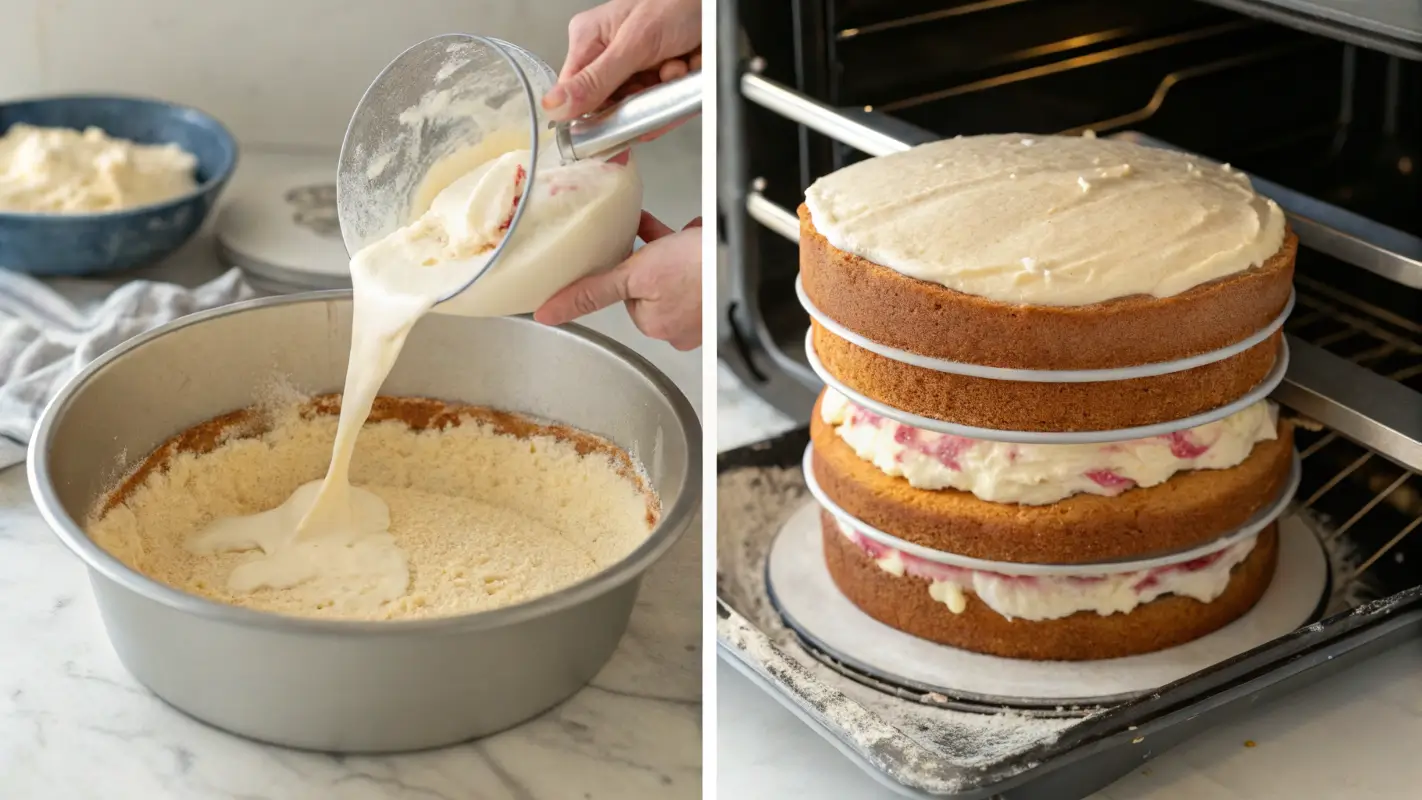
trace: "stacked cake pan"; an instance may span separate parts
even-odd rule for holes
[[[1283,378],[1289,353],[1280,330],[1294,303],[1291,283],[1294,237],[1289,233],[1280,252],[1287,273],[1271,281],[1272,296],[1252,296],[1253,318],[1231,307],[1228,292],[1197,302],[1211,285],[1185,294],[1185,305],[1164,303],[1128,315],[1024,305],[1011,314],[971,300],[954,309],[937,306],[935,289],[833,248],[801,208],[799,299],[813,320],[806,342],[808,362],[827,386],[815,408],[804,468],[816,502],[822,565],[835,590],[856,608],[832,621],[823,611],[839,598],[813,599],[770,566],[771,588],[790,623],[823,647],[874,672],[875,650],[895,652],[900,676],[904,657],[963,667],[962,654],[1032,662],[1091,661],[1160,654],[1211,639],[1211,658],[1226,658],[1268,639],[1222,631],[1265,625],[1275,637],[1304,622],[1318,598],[1279,586],[1276,574],[1318,547],[1306,529],[1280,526],[1299,479],[1291,426],[1265,398]],[[922,685],[959,686],[928,664]],[[1294,601],[1260,599],[1290,593]]]

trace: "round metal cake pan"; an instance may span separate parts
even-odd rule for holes
[[[81,522],[118,477],[168,438],[221,413],[252,405],[257,390],[279,377],[310,393],[340,390],[347,365],[351,322],[350,292],[335,291],[256,300],[192,315],[134,338],[89,365],[60,391],[44,412],[29,447],[29,481],[39,509],[58,537],[85,562],[109,638],[126,669],[161,698],[200,720],[240,735],[287,746],[334,752],[388,752],[430,748],[491,734],[536,716],[581,689],[611,657],[628,624],[642,574],[675,543],[694,518],[700,502],[700,427],[691,405],[670,380],[625,346],[578,326],[546,327],[526,318],[468,318],[431,314],[417,325],[381,393],[485,405],[564,423],[606,437],[638,458],[661,499],[663,516],[647,540],[623,560],[581,583],[524,603],[480,613],[440,619],[378,622],[307,619],[270,614],[209,601],[161,584],[126,567],[85,536]]]

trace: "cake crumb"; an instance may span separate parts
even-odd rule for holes
[[[637,464],[610,443],[571,430],[472,407],[452,407],[419,399],[389,400],[397,411],[362,427],[351,468],[351,483],[377,495],[390,508],[390,533],[409,559],[410,579],[405,595],[370,611],[353,611],[302,591],[303,586],[236,593],[227,586],[231,570],[253,558],[254,552],[193,553],[185,545],[216,519],[247,515],[278,507],[299,486],[322,477],[328,465],[337,425],[335,407],[276,391],[244,417],[229,415],[182,435],[207,444],[195,450],[165,445],[98,508],[85,528],[93,541],[132,569],[179,590],[224,603],[286,615],[338,619],[404,619],[442,617],[495,609],[546,595],[586,579],[626,557],[649,536],[660,509]],[[407,402],[412,420],[426,429],[416,431],[399,412]]]

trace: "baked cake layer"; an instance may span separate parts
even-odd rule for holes
[[[1177,420],[1219,408],[1244,396],[1267,376],[1277,360],[1282,333],[1276,333],[1265,341],[1228,359],[1187,370],[1154,377],[1099,383],[1043,383],[1002,381],[934,371],[892,360],[850,343],[812,322],[812,346],[825,369],[848,388],[887,405],[917,415],[970,426],[1007,431],[1069,432],[1114,430]]]
[[[1132,489],[1114,497],[1080,494],[1050,505],[1034,506],[986,502],[966,492],[948,489],[933,491],[912,488],[904,478],[890,476],[862,459],[821,418],[817,410],[811,421],[813,475],[825,494],[844,511],[871,526],[908,542],[938,550],[991,561],[1043,564],[1072,564],[1136,558],[1197,547],[1231,532],[1275,500],[1288,481],[1293,449],[1292,427],[1281,419],[1277,439],[1258,443],[1244,463],[1229,469],[1185,472],[1153,487]]]
[[[1251,610],[1268,587],[1277,562],[1278,536],[1276,524],[1264,529],[1250,554],[1233,568],[1223,593],[1207,603],[1185,596],[1169,595],[1147,602],[1126,613],[1104,615],[1089,610],[1050,620],[1007,619],[970,594],[958,614],[930,594],[931,580],[887,572],[838,529],[832,516],[822,511],[822,534],[827,568],[837,587],[850,601],[873,618],[896,629],[927,640],[976,652],[1008,658],[1073,661],[1106,659],[1148,653],[1184,644],[1221,628]]]
[[[902,350],[958,362],[1001,367],[1050,370],[1110,368],[1176,360],[1228,346],[1264,328],[1283,311],[1291,289],[1298,238],[1289,230],[1280,249],[1261,265],[1165,298],[1140,295],[1081,306],[1022,305],[993,301],[914,278],[835,248],[814,226],[806,206],[800,206],[800,273],[806,293],[816,307],[842,326],[870,340]]]

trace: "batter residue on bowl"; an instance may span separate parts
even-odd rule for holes
[[[346,554],[320,553],[318,574],[294,577],[291,585],[232,588],[233,572],[266,557],[256,541],[239,550],[214,552],[197,541],[215,520],[268,511],[286,502],[296,488],[323,476],[336,430],[338,401],[330,398],[284,402],[271,410],[236,412],[193,429],[163,445],[109,495],[86,526],[90,538],[129,567],[175,588],[221,602],[288,615],[350,619],[398,619],[447,616],[494,609],[551,593],[597,574],[626,556],[649,536],[660,509],[634,460],[612,444],[583,432],[495,411],[418,399],[381,397],[361,434],[352,464],[351,481],[388,505],[390,547],[408,562],[408,583],[392,601],[379,601],[378,570],[332,568]]]

